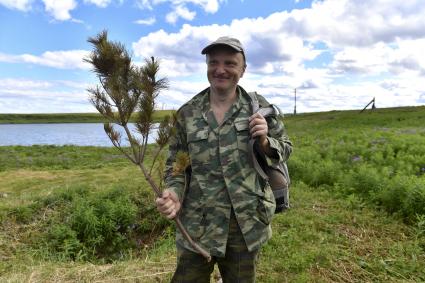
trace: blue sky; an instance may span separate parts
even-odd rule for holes
[[[169,77],[170,87],[159,96],[160,108],[175,109],[207,86],[205,61],[200,51],[206,44],[223,35],[237,36],[246,48],[248,68],[240,83],[246,90],[259,92],[286,112],[293,112],[293,92],[297,87],[298,112],[309,112],[345,109],[361,109],[375,96],[377,107],[388,107],[425,104],[425,55],[425,3],[421,0],[326,0],[320,1],[288,0],[61,0],[0,0],[0,113],[96,112],[89,102],[86,89],[96,83],[96,79],[83,59],[91,49],[86,39],[106,29],[110,39],[122,42],[132,52],[134,63],[141,64],[145,57],[156,56],[162,61],[162,75]]]

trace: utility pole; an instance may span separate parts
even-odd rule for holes
[[[295,99],[294,110],[294,115],[296,115],[296,104],[297,100],[296,91],[296,87],[294,90]]]

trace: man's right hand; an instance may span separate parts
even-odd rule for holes
[[[178,197],[175,193],[171,191],[166,189],[162,194],[162,197],[158,198],[156,198],[156,204],[158,211],[166,217],[166,218],[171,219],[175,218],[179,211],[181,207]]]

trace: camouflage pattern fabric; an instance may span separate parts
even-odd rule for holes
[[[227,243],[225,258],[215,257],[209,262],[202,256],[178,246],[178,260],[177,267],[172,279],[171,283],[209,283],[211,274],[214,269],[214,264],[217,263],[219,268],[223,283],[228,283],[241,282],[248,283],[255,282],[255,273],[258,250],[250,252],[247,250],[245,242],[232,210],[229,227],[229,237]]]
[[[249,95],[238,85],[238,98],[226,114],[222,124],[218,125],[210,108],[209,97],[209,87],[198,94],[178,110],[178,120],[176,126],[177,134],[170,143],[165,180],[166,186],[177,194],[182,202],[182,208],[178,216],[190,235],[205,249],[213,256],[224,257],[226,252],[226,247],[229,231],[229,223],[232,206],[247,247],[249,251],[256,250],[271,237],[271,229],[270,224],[275,208],[275,200],[270,186],[261,179],[249,163],[248,152],[249,129],[248,118],[252,115]],[[283,123],[275,117],[267,118],[269,130],[269,138],[270,145],[275,154],[270,162],[277,162],[281,160],[287,160],[292,150],[292,145],[285,133]],[[185,175],[172,175],[172,166],[178,151],[188,152],[191,162],[191,176],[189,186],[185,189]],[[177,244],[189,250],[193,250],[178,231],[177,234]],[[263,97],[257,96],[261,106],[269,105]]]

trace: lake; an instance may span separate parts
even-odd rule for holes
[[[103,123],[62,123],[58,124],[0,124],[0,146],[20,145],[24,146],[39,145],[66,145],[89,146],[103,146],[108,147],[113,146],[105,132],[103,127]],[[121,133],[122,145],[128,145],[124,130],[119,126],[115,126],[113,127]],[[156,132],[155,130],[149,137],[149,143],[155,142]],[[129,124],[130,129],[134,129],[134,124]]]

